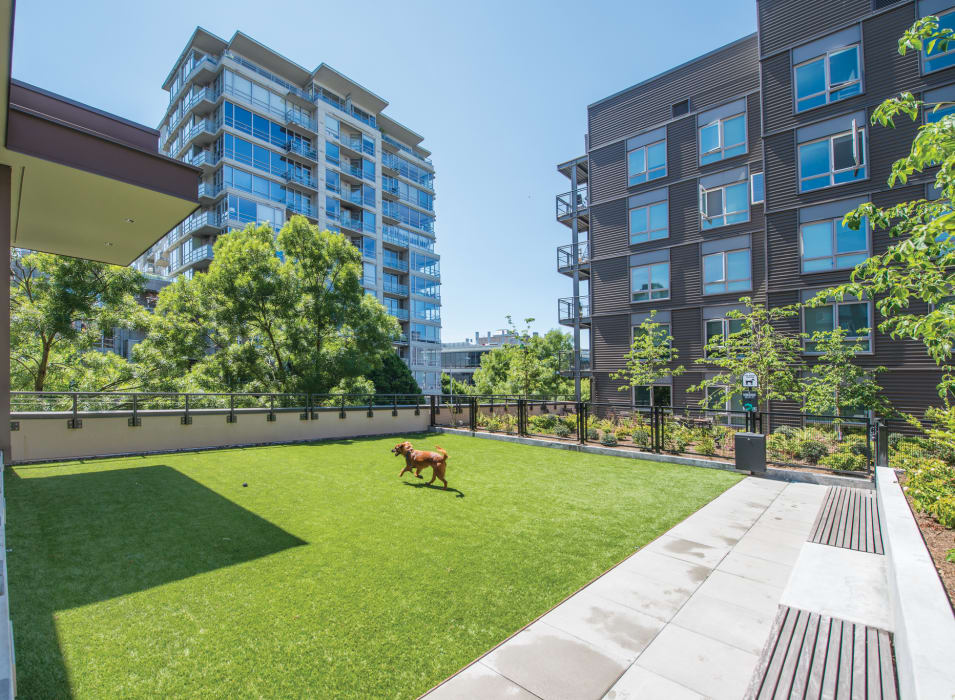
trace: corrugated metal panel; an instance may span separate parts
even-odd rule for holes
[[[699,244],[689,244],[671,248],[670,254],[671,296],[667,308],[701,303],[701,278]]]
[[[596,148],[615,140],[672,119],[671,106],[689,97],[692,109],[713,104],[758,89],[758,74],[755,36],[746,40],[704,57],[677,71],[665,74],[590,107],[588,111],[589,136],[591,147]]]
[[[668,177],[662,180],[654,181],[654,185],[693,176],[698,172],[698,161],[696,139],[696,120],[694,116],[671,123],[668,128]]]
[[[629,276],[628,259],[623,257],[597,260],[591,263],[592,275],[591,290],[592,294],[591,305],[592,313],[596,314],[614,312],[629,312]]]
[[[673,379],[673,392],[672,399],[675,406],[681,406],[696,407],[703,396],[702,392],[689,393],[688,388],[696,385],[703,380],[705,376],[703,372],[695,371],[688,371],[682,375]]]
[[[626,254],[629,250],[629,236],[627,203],[625,198],[590,207],[590,216],[591,246],[593,257],[602,257],[610,255]]]
[[[625,366],[624,356],[628,351],[630,345],[631,325],[629,312],[622,315],[594,317],[592,331],[593,365],[596,372],[608,372],[620,370]]]
[[[703,344],[702,340],[703,330],[702,311],[701,307],[677,309],[672,310],[671,332],[674,339],[674,346],[679,353],[678,362],[686,367],[692,366],[694,361],[703,356]]]
[[[627,190],[626,150],[623,141],[597,150],[590,152],[589,178],[590,196],[591,201],[598,202],[608,199],[625,195]]]
[[[792,120],[793,107],[791,66],[790,55],[786,52],[762,61],[762,88],[761,97],[764,113],[763,127],[767,133],[782,127]]]
[[[801,3],[790,0],[757,0],[757,20],[759,25],[760,55],[764,56],[784,48],[794,43],[822,33],[831,28],[838,28],[843,24],[862,17],[871,10],[870,0],[805,0]]]

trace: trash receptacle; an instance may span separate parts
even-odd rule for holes
[[[737,469],[764,474],[766,470],[766,440],[764,435],[757,433],[739,432],[735,434],[734,443]]]

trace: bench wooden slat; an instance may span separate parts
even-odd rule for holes
[[[774,626],[775,635],[770,637],[757,667],[757,674],[761,668],[765,668],[765,673],[762,673],[756,688],[755,696],[761,700],[773,698],[779,678],[781,668],[791,637],[797,614],[795,610],[781,605]]]
[[[809,615],[806,611],[798,610],[791,638],[780,671],[780,676],[773,699],[785,700],[789,698],[797,664],[805,636]]]
[[[807,688],[811,669],[816,651],[820,621],[820,615],[816,613],[810,613],[804,639],[794,673],[790,697],[803,698]]]
[[[827,657],[825,663],[825,675],[823,680],[821,698],[832,700],[836,697],[839,673],[839,661],[841,657],[842,631],[844,623],[840,620],[832,619],[831,625]]]
[[[822,544],[878,554],[884,554],[877,504],[873,493],[862,489],[843,487],[829,487],[810,533],[809,541]]]
[[[881,680],[881,673],[879,651],[878,630],[866,627],[865,632],[866,646],[865,650],[866,660],[866,697],[882,699]]]
[[[872,507],[874,518],[874,532],[875,552],[879,554],[884,554],[884,550],[883,545],[881,529],[881,521],[879,515],[877,499],[872,498]]]
[[[852,683],[852,700],[865,700],[866,696],[866,628],[862,625],[853,625],[853,660]]]
[[[897,700],[896,679],[894,668],[891,646],[891,640],[888,632],[884,630],[878,630],[879,655],[880,659],[881,695],[884,700]]]
[[[834,496],[834,491],[830,486],[827,490],[822,504],[811,529],[809,541],[817,542],[825,525],[827,516],[831,510],[832,501]]]
[[[808,682],[806,688],[805,697],[815,699],[819,698],[822,692],[826,663],[831,652],[829,645],[832,638],[832,619],[826,616],[820,616],[817,628],[817,639],[814,652],[812,665],[809,671]]]
[[[847,698],[851,698],[851,689],[852,685],[851,678],[852,670],[853,624],[844,621],[842,625],[842,634],[840,650],[839,669],[838,681],[836,691],[836,697]]]

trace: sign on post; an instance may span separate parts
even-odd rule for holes
[[[741,395],[743,410],[747,412],[756,412],[758,402],[757,395],[757,391],[752,389],[746,389],[741,392]]]
[[[755,372],[745,372],[742,376],[742,386],[746,388],[758,388],[758,378]]]

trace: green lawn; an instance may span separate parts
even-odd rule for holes
[[[397,476],[404,461],[388,452],[396,440],[388,438],[15,467],[6,476],[10,589],[20,697],[413,697],[440,681],[737,482],[740,477],[721,471],[583,454],[451,435],[410,436],[419,448],[440,444],[450,452],[447,477],[454,492],[425,487],[410,475]]]

